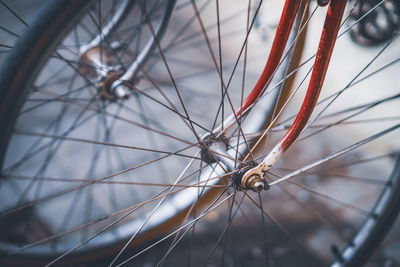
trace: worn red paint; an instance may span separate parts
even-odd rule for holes
[[[285,48],[286,44],[300,4],[302,0],[286,0],[285,4],[280,20],[279,25],[276,32],[270,54],[264,69],[260,77],[252,91],[244,101],[242,106],[236,111],[236,116],[238,116],[244,111],[250,107],[262,93],[270,81],[273,74],[278,66]]]
[[[347,1],[345,0],[334,0],[330,2],[322,33],[307,93],[296,119],[282,139],[279,143],[283,152],[294,142],[304,128],[311,115],[319,96],[326,74],[339,29],[341,21]],[[280,21],[274,40],[268,60],[262,74],[251,92],[242,105],[236,113],[237,116],[251,106],[261,94],[270,81],[272,76],[279,64],[301,1],[291,0],[286,0]]]
[[[310,81],[306,96],[298,114],[293,124],[280,142],[283,151],[285,151],[296,139],[304,128],[311,115],[319,96],[326,74],[339,29],[341,21],[347,1],[345,0],[338,0],[330,2],[322,33]]]

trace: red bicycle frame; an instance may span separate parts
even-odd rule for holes
[[[320,40],[308,89],[304,100],[295,120],[284,136],[280,141],[257,167],[251,169],[245,173],[242,179],[242,186],[247,188],[247,182],[250,177],[258,176],[261,180],[264,174],[279,158],[283,152],[287,150],[300,134],[304,128],[312,113],[317,102],[324,81],[343,15],[347,0],[331,0],[329,5]],[[240,108],[236,112],[237,116],[252,106],[268,85],[279,64],[298,10],[301,2],[297,0],[286,0],[285,4],[277,30],[272,47],[271,52],[263,72],[255,86]]]

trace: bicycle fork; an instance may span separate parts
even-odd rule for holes
[[[260,164],[246,171],[241,178],[240,184],[243,189],[251,189],[257,192],[268,188],[273,185],[283,182],[286,178],[278,179],[268,184],[264,177],[267,171],[277,162],[280,157],[293,143],[305,127],[313,111],[318,99],[326,74],[339,29],[341,21],[347,1],[345,0],[330,0],[328,9],[320,39],[315,61],[306,95],[295,120],[284,136],[267,155]],[[280,62],[295,17],[299,8],[301,1],[291,0],[286,0],[277,31],[275,36],[270,55],[263,72],[256,85],[237,112],[236,113],[237,117],[241,116],[249,110],[249,109],[261,95],[269,83]],[[318,4],[323,5],[328,4],[328,1],[318,1]],[[256,188],[251,185],[257,184]]]

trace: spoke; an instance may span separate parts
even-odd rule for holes
[[[122,121],[135,126],[161,135],[181,142],[187,144],[192,145],[196,145],[194,144],[172,135],[160,131],[146,126],[142,124],[123,117],[108,112],[103,110],[101,110],[89,104],[85,106],[86,110],[90,110],[96,113],[99,113]],[[40,90],[43,93],[50,96],[61,97],[59,98],[65,99],[65,101],[73,104],[79,106],[83,106],[83,104],[79,102],[69,101],[66,99],[57,94],[48,91]]]
[[[124,214],[123,218],[118,218],[117,221],[112,223],[112,225],[109,225],[94,236],[88,239],[87,242],[88,242],[97,236],[110,228],[117,223],[124,219],[135,211],[147,204],[160,199],[173,195],[182,191],[188,187],[183,187],[169,193],[165,193],[168,189],[168,187],[147,200],[137,204],[131,206],[127,208],[122,209],[104,217],[86,223],[75,227],[66,231],[62,232],[30,244],[20,247],[9,255],[16,254],[23,250],[28,249],[32,247],[40,245],[44,243],[52,241],[61,237],[77,231],[82,229],[99,223],[116,216],[123,215],[123,213],[129,212],[129,214]],[[221,176],[213,177],[207,180],[197,183],[197,185],[204,182],[205,183],[218,179],[224,178],[226,175],[230,175],[230,172]],[[227,187],[226,185],[223,185],[223,189]]]
[[[321,100],[316,104],[319,105],[334,97],[353,86],[378,73],[388,67],[393,65],[399,61],[400,59],[396,59],[374,72],[356,81],[353,81],[343,89]],[[309,58],[301,64],[293,71],[292,71],[290,75],[292,75],[296,72],[304,65],[317,55],[315,54]],[[292,115],[287,119],[282,121],[278,124],[276,125],[279,125],[288,121],[294,118],[297,115]],[[398,33],[388,42],[390,43],[400,34]],[[358,76],[368,68],[369,64],[360,72]],[[356,25],[356,23],[353,23],[351,27],[350,26],[348,30]],[[363,17],[356,21],[358,22],[367,15],[366,13]],[[337,38],[339,38],[344,34],[339,34]],[[373,8],[375,8],[380,5],[383,1],[380,1],[382,2]],[[382,50],[381,50],[378,55],[384,51]],[[386,46],[382,49],[386,49],[387,46]],[[312,68],[313,67],[311,67],[310,72]],[[342,25],[343,27],[343,22]],[[281,83],[280,81],[279,84]]]
[[[222,54],[222,47],[220,23],[220,15],[219,4],[219,0],[217,0],[216,3],[217,26],[218,40],[218,49],[219,65],[220,69],[219,70],[221,74],[221,95],[222,99],[221,100],[222,106],[221,111],[222,109],[221,116],[221,121],[222,125],[221,126],[223,130],[224,128],[224,120],[225,116],[224,111],[225,111],[224,106],[224,82],[222,78],[223,76]],[[215,123],[212,128],[213,130],[215,126]]]
[[[345,87],[345,88],[335,95],[333,99],[314,117],[304,128],[303,131],[307,129],[308,126],[313,124],[332,104],[336,99],[340,97],[342,93],[346,91],[357,79],[360,75],[372,65],[375,61],[389,46],[400,34],[400,33],[398,33],[387,43],[371,61],[369,61],[367,65],[356,75],[355,76]],[[317,132],[310,135],[309,136],[313,135],[319,132],[318,130]],[[327,128],[319,130],[322,131]],[[303,139],[308,137],[308,136],[303,138]]]
[[[3,44],[0,44],[0,47],[5,48],[9,48],[10,50],[9,51],[12,49],[10,48],[14,48],[12,46]]]
[[[323,164],[346,153],[366,144],[374,140],[395,130],[399,128],[400,128],[400,124],[398,124],[394,126],[380,132],[367,138],[360,141],[341,150],[335,153],[321,159],[288,174],[283,177],[276,180],[270,183],[270,186],[273,186],[288,180],[313,168]]]
[[[285,226],[280,223],[277,219],[264,209],[261,208],[261,207],[253,197],[246,192],[244,192],[247,197],[256,207],[260,209],[260,211],[268,217],[282,232],[300,248],[304,251],[307,256],[311,257],[312,261],[314,261],[314,265],[316,260],[314,257],[310,256],[314,254],[310,253],[307,248],[300,242],[295,238],[295,236],[288,231]],[[317,264],[318,267],[321,264]]]
[[[177,109],[176,107],[163,91],[160,87],[148,73],[146,72],[142,70],[142,71],[152,84],[167,102],[168,102],[169,106],[166,105],[157,100],[144,92],[146,90],[142,90],[135,88],[133,85],[131,88],[138,93],[143,95],[152,100],[167,108],[169,110],[175,113],[184,120],[183,120],[186,125],[188,123],[192,125],[195,125],[208,132],[209,132],[209,130],[201,125],[192,120],[186,115],[181,114]],[[191,128],[189,125],[187,126]]]
[[[191,0],[192,5],[203,34],[210,55],[212,59],[214,65],[217,71],[222,85],[223,85],[224,89],[224,96],[226,96],[230,107],[235,119],[236,124],[238,121],[238,119],[235,113],[235,108],[234,110],[233,104],[227,90],[228,90],[229,84],[225,86],[223,79],[222,73],[219,71],[218,64],[211,46],[209,38],[202,19],[200,15],[199,10],[194,0]],[[249,31],[248,29],[244,45],[247,43],[247,37],[249,34],[251,30],[252,26],[250,26]],[[244,137],[243,129],[241,128],[240,124],[238,124],[240,132],[242,133],[243,137]],[[245,138],[244,140],[248,149],[248,151],[252,151],[251,150]],[[253,26],[253,23],[257,14],[257,11],[256,14],[253,19],[252,24]],[[220,106],[223,105],[223,98],[220,105]],[[239,60],[238,59],[236,64],[235,62],[235,66],[237,64]],[[217,117],[218,115],[218,111],[216,116]],[[259,6],[260,6],[262,1],[261,1]],[[217,119],[216,117],[214,121]],[[217,130],[217,132],[219,131],[221,130]],[[240,59],[240,54],[239,57]]]
[[[161,266],[165,261],[168,256],[172,251],[179,243],[188,233],[190,230],[194,228],[198,221],[195,221],[177,240],[172,243],[168,250],[163,257],[158,263],[156,266]],[[208,260],[208,257],[206,261],[203,265],[204,266],[205,266]],[[233,193],[233,200],[235,196],[235,193]],[[231,221],[227,223],[230,225],[231,223]],[[230,226],[228,226],[224,229],[226,229]],[[226,232],[226,230],[223,231]],[[229,188],[228,186],[227,188]]]
[[[47,156],[46,154],[45,159],[38,170],[35,175],[40,175],[45,172],[49,165],[54,155],[60,148],[62,143],[52,140],[47,147],[48,149]],[[58,127],[63,119],[66,113],[68,106],[64,103],[59,113],[55,119],[49,125],[46,130],[50,131],[53,128],[56,133],[58,131]],[[18,200],[17,205],[21,204],[25,199],[34,184],[31,180],[20,195]],[[82,117],[85,112],[84,108],[76,117],[72,124],[67,131],[68,132],[76,127],[77,124]],[[42,183],[38,182],[36,198],[40,197],[39,196],[40,188]],[[73,80],[69,87],[69,90],[73,84]],[[89,103],[95,100],[93,99]],[[23,157],[26,158],[26,156]]]
[[[44,134],[40,133],[30,132],[15,130],[15,134],[29,136],[36,136],[45,138],[49,138],[59,140],[78,142],[93,144],[98,145],[114,147],[130,149],[143,151],[154,152],[163,154],[179,156],[189,158],[193,158],[193,157],[193,156],[188,155],[179,153],[160,150],[142,147],[123,145],[117,144],[98,141],[93,140],[89,139],[76,138],[64,136],[54,135]],[[198,157],[194,157],[194,158],[200,160],[202,159]]]
[[[292,193],[283,186],[278,187],[286,194],[300,207],[305,211],[311,215],[315,217],[334,233],[335,235],[339,237],[342,241],[346,242],[350,241],[348,240],[349,239],[344,237],[342,232],[334,226],[334,224],[330,222],[331,221],[313,207],[311,205],[307,205],[298,200],[298,199],[295,194]]]
[[[322,128],[326,129],[331,127],[334,126],[346,126],[350,125],[363,124],[363,125],[368,124],[374,124],[384,122],[392,122],[396,123],[396,122],[400,121],[400,117],[398,116],[389,116],[387,117],[383,117],[367,119],[363,119],[346,121],[341,121],[340,123],[328,124],[326,123],[322,124],[318,124],[309,126],[310,129],[315,129]],[[278,128],[273,130],[271,130],[271,132],[275,131],[282,131],[286,130],[287,126],[282,128]]]
[[[173,154],[177,156],[180,156],[188,158],[193,158],[193,156],[172,152],[154,149],[141,147],[132,146],[115,144],[98,141],[87,139],[78,138],[63,136],[46,134],[30,132],[15,130],[15,134],[21,135],[32,136],[37,136],[41,137],[54,139],[59,140],[79,142],[99,145],[131,149],[152,152],[160,153],[169,155]],[[196,159],[201,160],[201,158],[195,157]]]
[[[161,160],[171,156],[175,154],[175,153],[169,155],[165,155],[157,158],[135,166],[112,174],[101,178],[91,180],[91,182],[81,184],[81,185],[66,189],[56,193],[51,194],[45,197],[20,205],[20,206],[3,211],[0,212],[0,216],[2,216],[19,211],[26,208],[36,205],[43,202],[51,200],[58,197],[62,196],[71,192],[85,188],[88,186],[92,185],[122,174],[127,173],[131,171]],[[191,146],[183,148],[175,152],[177,153],[181,152],[191,147]]]
[[[346,164],[345,166],[341,165],[339,166],[335,166],[322,170],[324,171],[304,172],[304,175],[310,175],[314,174],[324,178],[322,179],[331,178],[336,178],[343,179],[360,183],[364,183],[374,185],[380,186],[384,186],[387,182],[386,180],[381,180],[362,176],[362,177],[352,175],[348,175],[340,173],[336,173],[328,172],[329,170],[333,170],[350,166],[355,164],[365,162],[363,161],[359,161],[361,162],[356,162],[353,164]],[[283,171],[288,171],[293,172],[294,170],[293,169],[283,168],[275,168],[275,169]],[[268,173],[270,174],[277,178],[280,178],[281,176],[276,175],[271,172]]]
[[[19,112],[19,116],[20,116],[25,113],[32,111],[35,109],[52,102],[55,101],[65,102],[65,100],[58,97],[55,97],[57,98],[43,100],[43,102],[33,106],[23,109]],[[62,97],[73,100],[75,98],[67,98],[72,94],[76,93],[80,93],[90,84],[86,84],[82,86],[74,89],[70,88],[69,88],[67,92],[60,95]],[[71,77],[68,81],[73,83],[76,81],[77,75],[76,73],[75,75]],[[43,88],[43,85],[39,86],[34,86],[33,89],[35,89],[35,93],[38,92],[39,88]],[[89,97],[87,101],[84,102],[90,102],[90,98]],[[26,100],[29,101],[29,99]],[[79,100],[74,100],[77,101]]]
[[[166,45],[165,50],[166,52],[176,48],[182,49],[181,45],[186,42],[194,40],[201,35],[201,29],[185,36],[184,34],[197,19],[196,14],[193,14],[187,21],[171,39],[171,41]],[[242,13],[245,10],[243,9],[225,18],[220,21],[220,26],[228,23]],[[198,8],[199,12],[200,12],[207,8],[212,2],[212,0],[207,0]],[[212,29],[219,24],[216,23],[206,27],[206,30]],[[191,1],[187,1],[187,5],[192,5]],[[198,44],[197,40],[194,45]],[[179,38],[183,36],[183,38]]]
[[[145,17],[148,26],[154,39],[161,57],[164,65],[167,71],[173,85],[176,93],[179,99],[181,105],[184,110],[184,112],[189,121],[190,127],[193,133],[197,139],[200,144],[202,143],[201,139],[197,133],[196,132],[192,123],[191,122],[190,117],[187,110],[182,98],[182,97],[179,91],[178,86],[175,80],[169,65],[167,62],[165,55],[161,46],[158,39],[157,40],[156,34],[151,22],[150,21],[145,7],[142,3],[138,3]]]
[[[22,17],[21,17],[11,8],[6,4],[5,4],[3,0],[0,0],[0,3],[10,12],[23,24],[27,27],[28,27],[28,25]]]
[[[318,130],[311,133],[302,138],[297,140],[296,142],[300,142],[303,140],[310,138],[310,137],[326,130],[334,126],[339,125],[343,122],[347,121],[347,120],[357,116],[368,111],[373,108],[383,103],[394,100],[400,97],[400,94],[396,94],[396,95],[386,98],[382,100],[379,100],[373,103],[369,104],[362,105],[362,109],[347,116],[346,117],[319,129]],[[358,109],[356,108],[351,108],[351,110]]]
[[[244,199],[244,194],[240,202],[237,202],[236,197],[237,193],[235,189],[234,194],[235,194],[233,198],[230,202],[229,207],[228,221],[229,225],[231,222],[229,222],[229,221],[232,216],[232,213],[234,205],[235,203],[237,206],[237,210],[241,211],[242,210],[241,207],[242,200]],[[228,233],[229,229],[227,229],[224,234],[223,239],[224,237],[224,243],[222,244],[223,248],[223,253],[221,261],[221,266],[224,266],[224,264],[227,248],[228,236],[229,238]]]
[[[4,172],[8,172],[17,168],[21,165],[27,160],[41,152],[49,146],[54,142],[54,140],[50,141],[47,143],[39,147],[37,147],[42,139],[38,138],[37,137],[37,141],[32,144],[28,149],[24,156],[15,163],[4,170]],[[62,136],[66,136],[73,132],[73,131],[78,129],[83,126],[83,124],[87,122],[97,115],[94,113],[90,115],[83,119],[82,120],[83,115],[82,111],[77,117],[72,125],[66,131],[62,133]],[[44,133],[48,132],[52,126],[52,124],[44,130]],[[81,110],[84,111],[85,109]]]
[[[366,217],[370,215],[370,212],[362,208],[352,204],[348,203],[345,202],[331,196],[318,191],[313,188],[310,187],[293,181],[289,181],[287,182],[309,192],[322,198],[326,200],[328,200],[335,203],[352,210],[362,215],[366,216]]]
[[[53,265],[53,264],[57,262],[61,259],[67,255],[85,244],[91,240],[96,237],[103,232],[108,229],[116,223],[120,221],[120,218],[119,218],[110,225],[109,225],[101,230],[101,231],[97,233],[93,236],[91,238],[87,239],[80,244],[62,255],[55,259],[51,262],[46,265],[47,266]],[[130,258],[117,266],[120,266],[126,262],[130,260],[136,256],[134,256]],[[217,206],[227,199],[227,198],[218,203]],[[166,238],[171,235],[171,234],[166,237],[164,238]],[[127,214],[130,215],[130,214],[131,213]],[[122,218],[124,218],[123,216]]]
[[[379,2],[364,14],[357,20],[352,23],[349,27],[344,30],[343,31],[343,32],[338,35],[338,38],[345,34],[346,33],[357,24],[359,23],[372,12],[380,6],[386,1],[384,0],[382,0]],[[358,5],[360,1],[358,1],[354,6],[352,10]],[[350,16],[350,11],[348,16]],[[344,23],[345,22],[343,22],[342,27]],[[347,21],[347,18],[346,19]]]
[[[267,239],[267,230],[266,230],[264,214],[262,211],[264,210],[263,206],[262,197],[261,199],[261,194],[259,191],[258,195],[259,199],[259,203],[261,214],[260,213],[261,218],[262,232],[263,240],[263,244],[265,252],[265,266],[270,266],[270,260],[269,262],[270,254],[269,245]]]
[[[186,232],[189,231],[194,224],[196,222],[205,216],[210,212],[214,210],[219,206],[229,199],[233,196],[233,192],[226,197],[217,203],[217,202],[222,195],[225,191],[221,193],[219,197],[214,201],[213,202],[206,211],[202,212],[202,214],[196,218],[180,227],[176,230],[149,246],[140,252],[128,258],[128,259],[117,265],[118,267],[123,265],[132,260],[138,256],[152,248],[162,242],[175,234],[183,229],[187,228]]]
[[[164,198],[160,200],[160,201],[154,208],[146,219],[141,225],[139,228],[129,239],[118,253],[113,259],[109,265],[110,266],[112,266],[116,261],[133,241],[140,231],[144,228],[147,223],[152,217],[163,203],[164,202],[166,198]],[[192,164],[193,164],[194,160],[191,160],[185,167],[184,169],[177,178],[174,183],[174,185],[179,183],[181,180],[183,176],[188,170]],[[171,192],[174,188],[174,186],[170,187],[169,192]]]
[[[241,93],[240,98],[240,107],[244,106],[243,105],[244,97],[244,92],[246,76],[247,58],[248,47],[248,43],[246,42],[245,46],[244,55],[244,59],[242,77]],[[244,140],[247,144],[246,136],[244,134],[242,130],[238,134],[237,145],[236,143],[237,150],[236,148],[235,158],[237,159],[239,155],[238,156],[239,148],[240,135],[241,133]],[[249,0],[248,7],[246,25],[246,31],[249,32],[250,13],[251,1],[252,0]],[[243,119],[242,113],[242,110],[240,110],[239,117],[238,126],[241,130],[242,119]],[[255,158],[253,154],[251,148],[249,151],[250,158],[254,160]],[[224,117],[222,114],[222,130],[224,130],[223,123]],[[235,164],[236,166],[236,161]]]
[[[368,103],[362,104],[360,104],[356,106],[349,107],[345,109],[340,110],[333,113],[327,114],[320,119],[323,119],[328,118],[340,115],[351,112],[357,113],[358,110],[363,109],[368,109],[387,102],[391,101],[396,100],[399,98],[400,98],[400,94],[394,94],[394,95],[381,99],[376,100]],[[349,117],[353,116],[353,114],[352,113]]]
[[[197,215],[198,209],[199,211],[197,204],[204,192],[204,188],[200,190],[200,188],[198,188],[197,199],[193,203],[190,208],[186,214],[184,219],[182,221],[184,222],[188,220],[189,216],[196,217]],[[183,237],[182,235],[180,239],[179,240],[179,232],[177,232],[174,237],[168,249],[168,251],[163,257],[165,260],[167,256],[173,249],[177,244]],[[188,263],[190,266],[190,260],[192,245],[192,239],[190,239],[190,246],[188,258],[189,262]],[[203,162],[201,162],[200,165],[200,171],[198,174],[197,182],[198,181],[199,183],[201,178],[202,172],[201,173],[202,168],[201,167]],[[190,230],[192,237],[194,236],[196,223],[194,223]],[[164,260],[161,260],[158,265],[163,264]],[[188,233],[190,231],[187,231],[184,235]],[[225,186],[224,184],[225,189],[227,188],[226,184]]]
[[[122,220],[123,219],[119,218],[111,224],[102,229],[100,232],[98,232],[94,235],[87,239],[82,241],[82,242],[58,257],[47,265],[46,266],[52,265],[74,251],[82,246],[103,232],[108,229],[113,225],[120,220]],[[120,251],[111,263],[110,265],[112,265],[115,261],[122,253],[131,242],[138,233],[144,226],[158,208],[161,204],[172,191],[173,193],[173,187],[171,187],[167,193],[161,200],[153,210],[150,215],[140,227],[133,235],[125,245]],[[192,160],[183,171],[176,181],[175,184],[179,182],[184,174],[190,166],[192,164],[193,160]],[[128,215],[133,212],[133,211],[128,214],[126,215]]]
[[[152,24],[149,19],[144,5],[140,3],[141,4],[139,4],[144,15],[145,15],[146,21],[149,27],[156,44],[164,65],[167,71],[179,100],[181,105],[184,110],[184,112],[189,121],[191,131],[195,136],[197,139],[199,144],[207,150],[209,150],[208,146],[205,144],[195,130],[183,101],[176,82],[173,75],[169,65],[167,62],[165,55],[157,38],[153,27]],[[224,169],[224,167],[217,158],[214,157],[219,165]]]
[[[19,38],[20,36],[16,33],[12,31],[11,30],[6,28],[2,26],[0,26],[0,30],[1,30],[8,33],[9,34],[14,37]],[[2,0],[1,2],[3,2]]]
[[[235,210],[233,212],[233,205],[235,202],[235,198],[236,192],[234,192],[234,194],[229,210],[228,219],[227,223],[211,249],[204,261],[202,266],[208,266],[208,263],[212,256],[224,237],[227,238],[227,234],[234,219],[238,211],[239,211],[245,196],[244,193],[238,204]],[[225,253],[225,246],[224,248],[224,255]],[[223,265],[223,260],[222,263]]]

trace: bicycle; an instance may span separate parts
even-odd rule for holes
[[[400,203],[399,164],[396,140],[400,126],[395,106],[399,96],[395,88],[380,88],[379,95],[361,93],[366,81],[377,84],[395,84],[395,67],[399,60],[393,56],[398,45],[398,1],[321,1],[315,2],[286,0],[270,51],[256,51],[251,47],[267,47],[255,34],[263,1],[177,1],[173,0],[131,1],[98,1],[60,0],[49,2],[19,40],[0,70],[0,126],[1,198],[0,223],[3,227],[0,248],[2,265],[95,263],[104,265],[145,264],[138,259],[150,251],[157,255],[156,265],[205,265],[209,263],[232,266],[239,261],[235,256],[240,245],[257,244],[262,247],[260,256],[246,263],[273,266],[301,264],[305,266],[360,266],[368,260],[396,219]],[[349,46],[349,39],[375,46],[374,56],[360,57],[358,64],[348,64],[350,78],[335,86],[333,92],[321,90],[330,60],[334,63],[339,55],[330,56],[335,45]],[[304,43],[307,27],[324,26],[319,48],[308,55]],[[222,216],[226,223],[213,235],[211,245],[201,238],[212,223],[212,216]],[[293,101],[311,74],[308,94],[302,107]],[[245,239],[234,240],[236,222],[245,233]],[[185,249],[184,262],[170,255]],[[390,14],[383,25],[380,10]],[[318,14],[326,15],[325,23],[319,23]],[[319,151],[309,152],[308,147],[318,145]],[[205,242],[209,250],[204,252],[201,242]],[[352,127],[350,131],[341,130],[340,126]],[[226,205],[227,212],[219,212]]]

